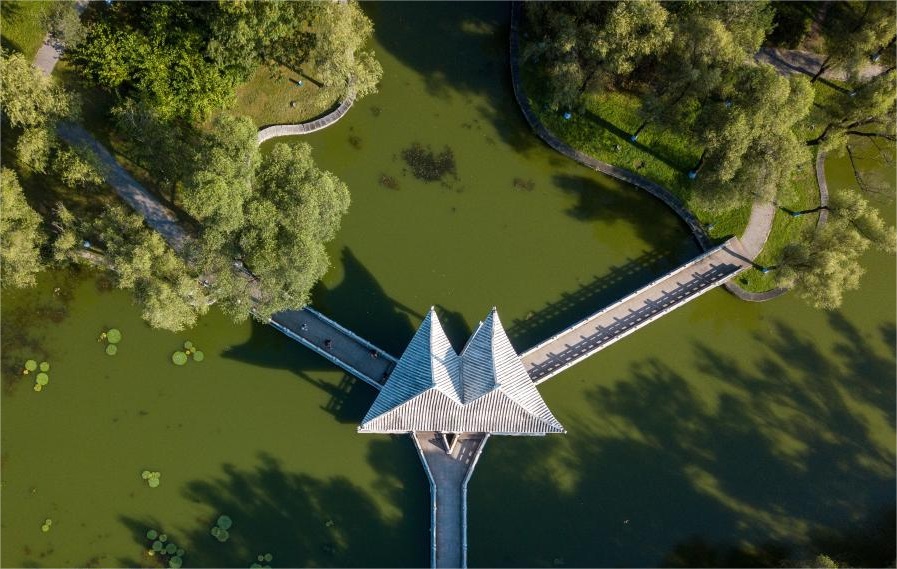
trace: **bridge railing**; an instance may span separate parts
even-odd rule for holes
[[[461,506],[462,510],[461,514],[462,518],[462,531],[461,535],[462,539],[461,564],[461,569],[466,569],[467,565],[468,540],[467,536],[468,522],[467,494],[468,486],[476,465],[491,434],[485,432],[483,438],[480,442],[476,453],[472,459],[462,483],[462,502]]]
[[[397,358],[384,351],[369,341],[359,336],[350,330],[316,310],[310,306],[307,306],[303,309],[325,323],[341,332],[364,346],[369,350],[376,350],[383,358],[388,360],[393,363],[397,363]]]
[[[431,567],[436,567],[437,551],[436,523],[437,515],[436,509],[437,501],[437,489],[433,475],[417,437],[415,432],[411,432],[410,435],[419,454],[422,463],[426,472],[430,488],[431,496],[431,527],[430,531],[431,535]]]
[[[699,255],[691,260],[656,279],[626,296],[616,301],[587,317],[561,331],[519,355],[523,360],[530,354],[553,342],[574,330],[585,325],[601,316],[615,307],[639,295],[667,279],[686,270],[716,253],[732,245],[738,239],[733,237],[724,243]]]

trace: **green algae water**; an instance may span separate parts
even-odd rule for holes
[[[355,434],[375,393],[275,331],[255,323],[233,324],[214,311],[188,333],[174,334],[147,329],[125,293],[108,290],[101,275],[58,271],[43,275],[36,289],[4,293],[2,309],[2,566],[155,566],[146,530],[156,529],[185,550],[185,566],[247,566],[271,552],[274,566],[426,566],[429,562],[429,497],[424,472],[407,438]],[[492,437],[470,484],[469,561],[472,566],[757,565],[809,549],[847,560],[893,559],[895,400],[894,258],[870,252],[861,290],[848,294],[841,311],[813,311],[791,295],[761,305],[741,302],[720,289],[711,292],[542,385],[540,391],[568,434],[541,438]],[[457,349],[494,304],[520,351],[691,257],[698,251],[676,216],[653,199],[562,159],[531,136],[516,107],[508,78],[506,4],[366,4],[364,5],[376,26],[376,50],[385,72],[380,94],[365,99],[334,127],[306,138],[320,163],[350,184],[353,203],[331,251],[332,268],[314,294],[315,307],[398,356],[428,308],[435,304]],[[436,181],[419,180],[404,155],[417,144],[438,154],[449,148],[455,168]],[[832,155],[826,164],[831,191],[855,186],[847,157]],[[50,361],[50,383],[38,394],[32,376],[18,375],[26,358]],[[188,339],[205,353],[205,360],[176,368],[169,358]],[[116,356],[107,356],[97,335],[112,326],[124,332]],[[229,541],[220,544],[209,532],[222,513],[233,519]],[[872,158],[864,166],[893,189],[893,171]],[[161,472],[160,486],[151,489],[140,476],[144,470]],[[882,203],[891,224],[894,205]]]

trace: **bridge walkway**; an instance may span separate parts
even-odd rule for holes
[[[738,239],[734,237],[722,245],[677,268],[642,288],[601,310],[521,354],[521,359],[534,382],[538,384],[557,374],[713,288],[723,284],[740,272],[750,267],[751,263]]]
[[[364,381],[376,389],[380,390],[396,362],[396,358],[310,307],[304,309],[283,311],[273,315],[268,322],[271,326],[315,352],[352,375]]]
[[[412,437],[428,476],[431,492],[431,568],[458,568],[467,566],[467,485],[489,436],[487,433],[460,433],[450,453],[446,453],[445,440],[439,432],[413,432]]]

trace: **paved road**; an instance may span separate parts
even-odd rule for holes
[[[756,61],[769,64],[776,68],[783,75],[790,75],[796,73],[801,73],[811,76],[816,75],[826,55],[798,50],[792,50],[764,47],[755,56]],[[862,68],[859,75],[861,79],[867,79],[881,73],[885,69],[877,64],[870,63]],[[848,78],[847,71],[839,68],[829,68],[821,77],[845,82]]]

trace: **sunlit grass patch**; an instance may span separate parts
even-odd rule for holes
[[[3,0],[0,4],[0,42],[4,49],[19,51],[29,60],[33,59],[41,45],[47,31],[41,20],[43,15],[52,2],[48,1],[37,1]]]
[[[259,66],[251,78],[236,89],[236,101],[232,110],[237,114],[251,117],[258,127],[275,124],[284,124],[305,122],[323,114],[338,103],[338,90],[320,85],[303,73],[298,73],[284,66],[275,67]]]

